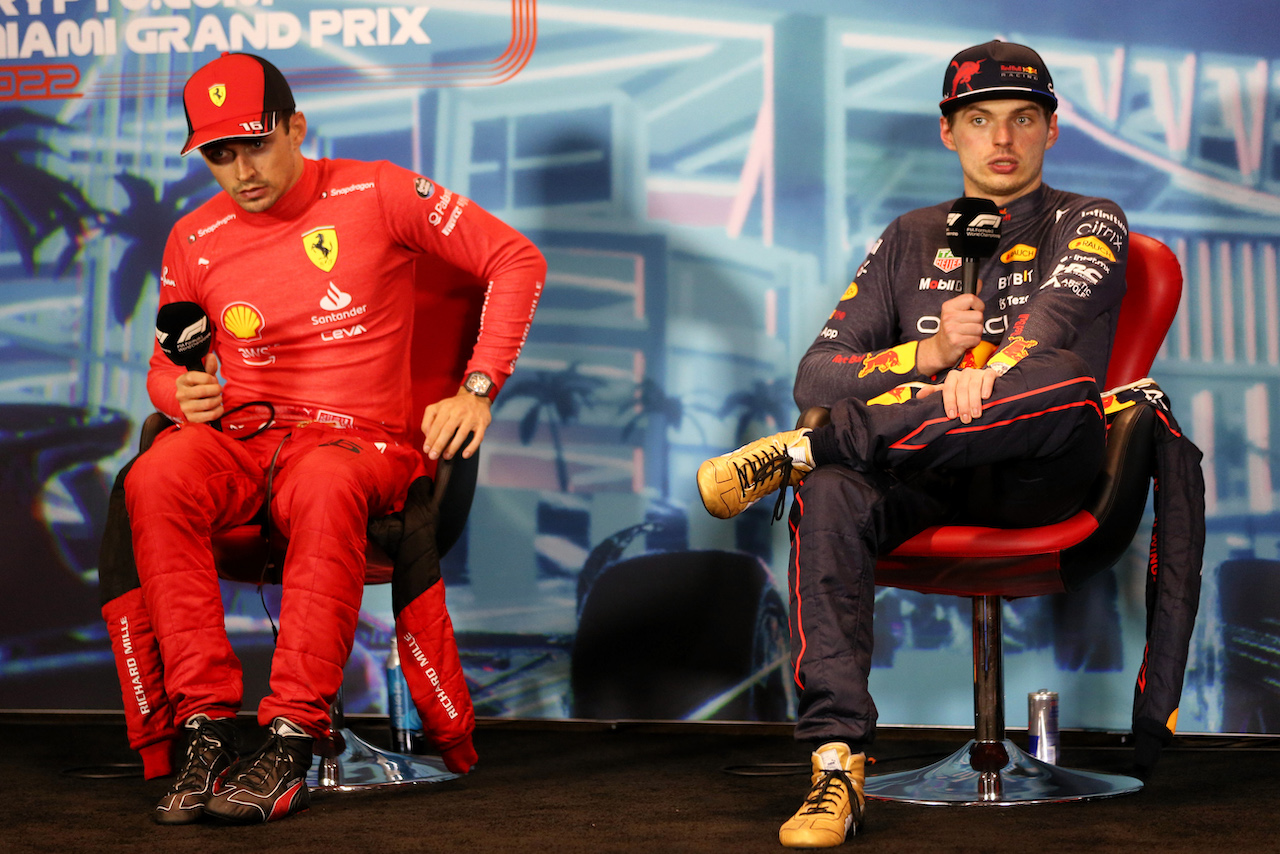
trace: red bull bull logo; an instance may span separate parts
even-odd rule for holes
[[[891,405],[905,402],[914,398],[922,384],[916,383],[910,383],[897,386],[882,394],[868,400],[868,405]]]
[[[958,93],[960,86],[964,85],[972,88],[971,82],[973,77],[980,71],[983,60],[969,61],[959,64],[954,61],[950,65],[957,69],[952,84],[951,97],[955,97]]]
[[[861,379],[874,371],[885,372],[897,367],[900,361],[898,353],[893,350],[888,350],[878,353],[868,354],[858,375]]]
[[[959,368],[980,368],[984,367],[997,347],[993,342],[983,341],[966,352],[957,366]]]
[[[884,372],[892,372],[896,374],[905,374],[914,369],[915,365],[915,354],[918,342],[913,341],[876,353],[870,353],[865,356],[861,370],[858,375],[860,379],[875,371]]]
[[[1025,339],[1020,336],[1013,336],[1005,347],[1001,351],[1001,355],[1014,361],[1015,363],[1026,357],[1031,349],[1039,343],[1034,340],[1029,340]]]
[[[988,366],[994,368],[1002,374],[1015,365],[1029,354],[1030,350],[1037,345],[1039,341],[1027,339],[1016,335],[1011,337],[1006,345],[990,359]]]

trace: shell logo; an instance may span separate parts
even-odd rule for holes
[[[263,316],[257,308],[245,302],[238,302],[228,305],[223,311],[221,317],[221,326],[239,341],[254,341],[261,338],[261,332],[265,324]]]

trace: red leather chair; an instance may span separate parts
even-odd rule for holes
[[[975,737],[950,757],[923,769],[868,777],[865,789],[867,797],[925,804],[1007,804],[1066,801],[1116,796],[1139,790],[1143,784],[1136,778],[1067,769],[1039,761],[1017,747],[1005,736],[1001,599],[1060,593],[1080,586],[1086,579],[1115,565],[1133,539],[1144,512],[1154,453],[1154,411],[1147,406],[1135,406],[1121,412],[1109,427],[1106,459],[1085,507],[1064,522],[1042,527],[1005,529],[971,526],[935,526],[916,535],[877,561],[875,584],[929,593],[941,593],[972,598],[973,610]],[[1126,289],[1105,384],[1109,390],[1135,382],[1146,377],[1178,309],[1183,277],[1175,255],[1151,236],[1130,234]]]
[[[427,404],[456,393],[461,383],[479,322],[484,292],[483,283],[435,259],[425,257],[416,261],[417,287],[411,364],[432,368],[412,372],[413,412],[420,415]],[[356,736],[345,724],[340,692],[331,709],[330,740],[316,742],[317,759],[308,774],[308,785],[314,790],[354,791],[383,786],[446,781],[457,777],[438,756],[397,753],[381,749]],[[281,540],[264,541],[260,524],[247,524],[215,534],[212,543],[219,577],[232,581],[260,584],[265,576],[278,578],[287,543]],[[479,452],[468,459],[425,461],[434,478],[431,502],[437,513],[437,552],[442,559],[460,537],[470,508],[478,474]],[[393,562],[372,540],[367,550],[366,585],[391,582]],[[144,421],[138,452],[146,450],[159,432],[172,424],[166,416],[155,412]],[[413,437],[420,447],[424,436],[415,427]]]

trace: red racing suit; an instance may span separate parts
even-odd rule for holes
[[[222,433],[207,425],[184,425],[174,383],[183,370],[154,349],[147,385],[154,406],[177,422],[122,476],[137,582],[107,580],[103,608],[123,689],[130,744],[142,753],[148,778],[168,772],[168,746],[178,724],[200,710],[217,717],[236,713],[241,701],[240,665],[228,645],[210,542],[211,532],[248,522],[263,505],[270,476],[271,524],[290,539],[283,575],[280,631],[272,665],[270,694],[258,708],[261,723],[284,715],[321,738],[352,645],[364,578],[367,521],[398,508],[424,461],[413,446],[410,372],[433,369],[408,363],[414,313],[414,259],[430,254],[488,283],[480,331],[466,369],[488,373],[498,390],[511,372],[529,330],[545,276],[545,261],[530,241],[465,198],[388,162],[306,160],[299,182],[264,213],[245,213],[224,192],[180,220],[169,235],[161,270],[161,304],[189,300],[202,306],[214,323],[225,409],[263,400],[275,406],[275,427],[250,438],[266,411],[256,406],[224,418]],[[397,633],[415,652],[404,667],[428,733],[454,770],[468,770],[475,759],[470,737],[474,719],[444,601],[441,581],[403,610],[413,626],[397,625]],[[424,674],[411,673],[410,660],[422,662]]]

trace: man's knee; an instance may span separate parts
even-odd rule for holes
[[[858,530],[881,494],[873,482],[874,476],[837,465],[819,466],[808,474],[798,489],[793,507],[793,521],[812,530]]]

